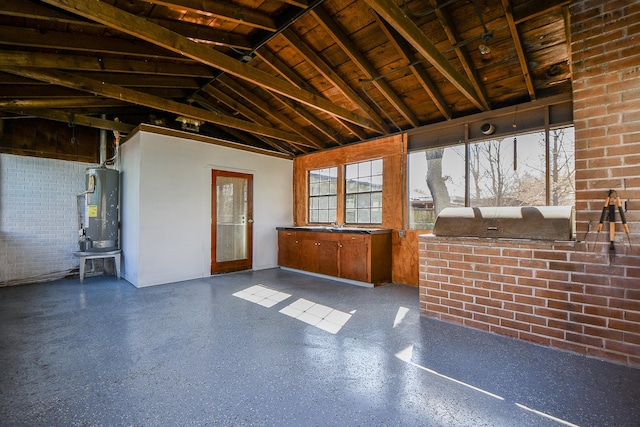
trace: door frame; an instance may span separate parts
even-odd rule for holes
[[[253,247],[253,174],[214,169],[212,169],[211,180],[211,234],[210,273],[215,274],[246,270],[252,269]],[[217,228],[217,176],[226,177],[247,179],[247,216],[246,220],[247,232],[246,236],[247,242],[247,258],[245,259],[221,262],[216,262]]]

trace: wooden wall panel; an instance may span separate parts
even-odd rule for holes
[[[307,225],[308,199],[308,170],[334,166],[343,168],[346,164],[378,158],[384,159],[383,204],[383,228],[393,229],[392,282],[418,286],[418,242],[417,235],[422,233],[412,230],[406,231],[406,208],[407,204],[406,191],[406,134],[393,136],[297,157],[294,161],[294,224],[298,226]],[[339,198],[338,205],[339,218],[344,209],[344,201]],[[400,237],[400,230],[405,231],[405,237]],[[338,194],[345,194],[340,189]]]

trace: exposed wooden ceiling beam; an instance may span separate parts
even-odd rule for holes
[[[209,47],[192,41],[145,19],[134,15],[100,1],[90,2],[83,0],[41,0],[49,4],[80,15],[139,38],[150,42],[253,83],[269,90],[276,92],[317,109],[344,119],[360,126],[374,130],[378,130],[378,125],[371,120],[340,107],[327,100],[293,86],[287,82],[262,71],[247,65]]]
[[[198,108],[134,90],[113,85],[67,73],[53,70],[1,67],[5,72],[20,75],[49,83],[93,93],[112,98],[124,100],[131,103],[148,107],[213,123],[294,143],[303,144],[307,143],[300,136],[268,127],[259,125]]]
[[[311,12],[318,22],[331,36],[353,62],[365,75],[367,79],[372,80],[372,84],[378,89],[387,100],[414,128],[419,126],[418,120],[414,114],[384,79],[373,79],[378,77],[378,72],[375,68],[360,51],[350,39],[341,27],[336,23],[320,5]]]
[[[186,59],[177,54],[147,43],[143,43],[137,40],[128,40],[112,37],[99,37],[86,34],[80,37],[76,34],[52,31],[41,31],[14,27],[0,26],[0,42],[5,45],[24,46],[58,50],[62,48],[66,50],[96,53],[116,53],[120,55],[133,55],[144,58],[165,59]]]
[[[309,3],[308,0],[280,0],[284,3],[288,4],[305,9],[309,7]]]
[[[240,49],[251,50],[253,46],[252,41],[247,37],[241,35],[219,30],[208,26],[193,24],[195,23],[163,19],[149,19],[154,22],[163,27],[189,38],[205,41],[224,46],[234,47]]]
[[[77,71],[107,72],[163,76],[176,76],[211,79],[214,75],[210,68],[197,64],[175,64],[177,63],[114,58],[110,57],[93,57],[65,54],[54,54],[30,52],[0,51],[0,65],[45,68],[53,68],[62,70]]]
[[[180,21],[152,18],[151,21],[184,36],[226,46],[249,50],[252,48],[252,42],[249,38],[242,35],[223,31],[211,27]],[[64,12],[56,11],[39,4],[34,4],[27,0],[16,1],[12,0],[0,0],[0,15],[18,16],[33,19],[82,25],[104,28],[104,25]],[[85,43],[104,40],[105,39],[86,34],[76,42]],[[30,38],[23,37],[24,41],[34,43]],[[32,31],[31,37],[38,37]],[[48,31],[47,34],[56,34]]]
[[[571,0],[537,0],[523,3],[513,8],[513,16],[515,24],[517,25],[527,20],[540,16],[567,6],[571,4]]]
[[[261,142],[279,151],[290,155],[294,155],[295,148],[287,144],[287,147],[282,147],[283,141],[275,141],[260,135],[255,135],[243,132],[236,129],[225,127],[218,127],[233,136],[235,136],[239,141],[246,142],[252,142],[254,139],[254,146]],[[203,107],[211,111],[218,111],[218,109],[202,96],[197,94],[192,97],[193,101]],[[298,147],[297,151],[304,153],[308,151]]]
[[[471,59],[468,53],[463,47],[459,45],[460,40],[455,30],[455,27],[447,11],[443,8],[437,7],[438,5],[437,0],[430,0],[432,7],[434,7],[435,13],[442,25],[444,30],[458,57],[469,80],[479,97],[485,110],[491,110],[490,106],[484,85],[482,84]]]
[[[112,130],[125,133],[129,133],[135,129],[135,125],[128,124],[100,118],[56,110],[38,109],[28,108],[30,109],[9,109],[3,110],[15,114],[33,116],[66,123],[107,130]]]
[[[340,76],[334,71],[332,67],[328,64],[312,49],[304,42],[300,40],[297,34],[289,28],[281,32],[281,36],[285,38],[290,45],[312,66],[326,79],[335,87],[339,90],[350,103],[358,108],[368,116],[376,125],[378,132],[383,134],[389,132],[382,119]]]
[[[302,118],[317,130],[323,134],[327,139],[332,141],[339,145],[343,145],[344,142],[340,136],[323,121],[312,114],[301,105],[295,102],[290,99],[274,93],[274,97],[288,108],[288,109]]]
[[[445,119],[451,119],[453,115],[451,109],[433,82],[424,69],[420,64],[415,64],[415,60],[412,52],[406,40],[399,35],[396,30],[392,27],[378,15],[375,14],[377,22],[380,27],[405,61],[410,64],[410,68],[414,76],[433,102]]]
[[[292,84],[311,93],[315,93],[318,96],[323,96],[311,86],[292,68],[288,66],[284,62],[265,47],[262,48],[257,50],[255,54],[284,78]],[[339,119],[334,116],[333,118],[340,124],[361,140],[368,138],[366,134],[360,127],[356,126],[349,122]]]
[[[30,0],[0,0],[0,15],[14,16],[18,17],[36,19],[49,21],[101,27],[101,25],[91,21],[79,18],[76,16],[63,11],[53,10],[39,3],[34,2]]]
[[[169,1],[161,0],[146,0],[147,2],[164,6],[174,9],[181,9],[207,16],[214,17],[244,25],[265,30],[274,32],[278,29],[274,20],[268,15],[261,13],[249,8],[242,7],[229,3],[212,0],[173,0]]]
[[[456,69],[427,37],[421,29],[417,27],[397,5],[393,0],[365,0],[367,4],[371,7],[382,17],[444,76],[448,80],[466,97],[479,109],[484,110],[485,108],[472,85]]]
[[[309,147],[318,148],[325,148],[324,144],[320,141],[312,134],[305,129],[292,122],[290,119],[279,112],[266,102],[261,99],[253,92],[245,87],[240,83],[226,75],[224,75],[218,78],[219,82],[225,85],[238,95],[257,108],[265,115],[272,118],[277,122],[285,126],[290,130],[300,135],[310,143]]]
[[[528,66],[525,53],[523,47],[517,27],[513,16],[511,4],[509,0],[501,0],[512,37],[515,47],[525,83],[530,97],[532,101],[536,100],[536,95],[531,76]]]
[[[122,107],[130,104],[110,98],[99,98],[95,97],[62,98],[26,99],[0,99],[0,109],[30,109],[28,108],[41,109],[70,108],[99,108]]]

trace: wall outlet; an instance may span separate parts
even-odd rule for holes
[[[404,238],[406,234],[406,231],[404,230],[400,230],[399,229],[398,234],[400,238]]]

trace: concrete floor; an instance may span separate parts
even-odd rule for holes
[[[392,285],[369,289],[276,269],[256,272],[246,272],[141,289],[109,276],[89,277],[82,286],[77,279],[0,289],[0,426],[106,425],[343,426],[545,426],[568,425],[593,426],[636,426],[640,424],[640,371],[433,320],[419,315],[418,288]]]

